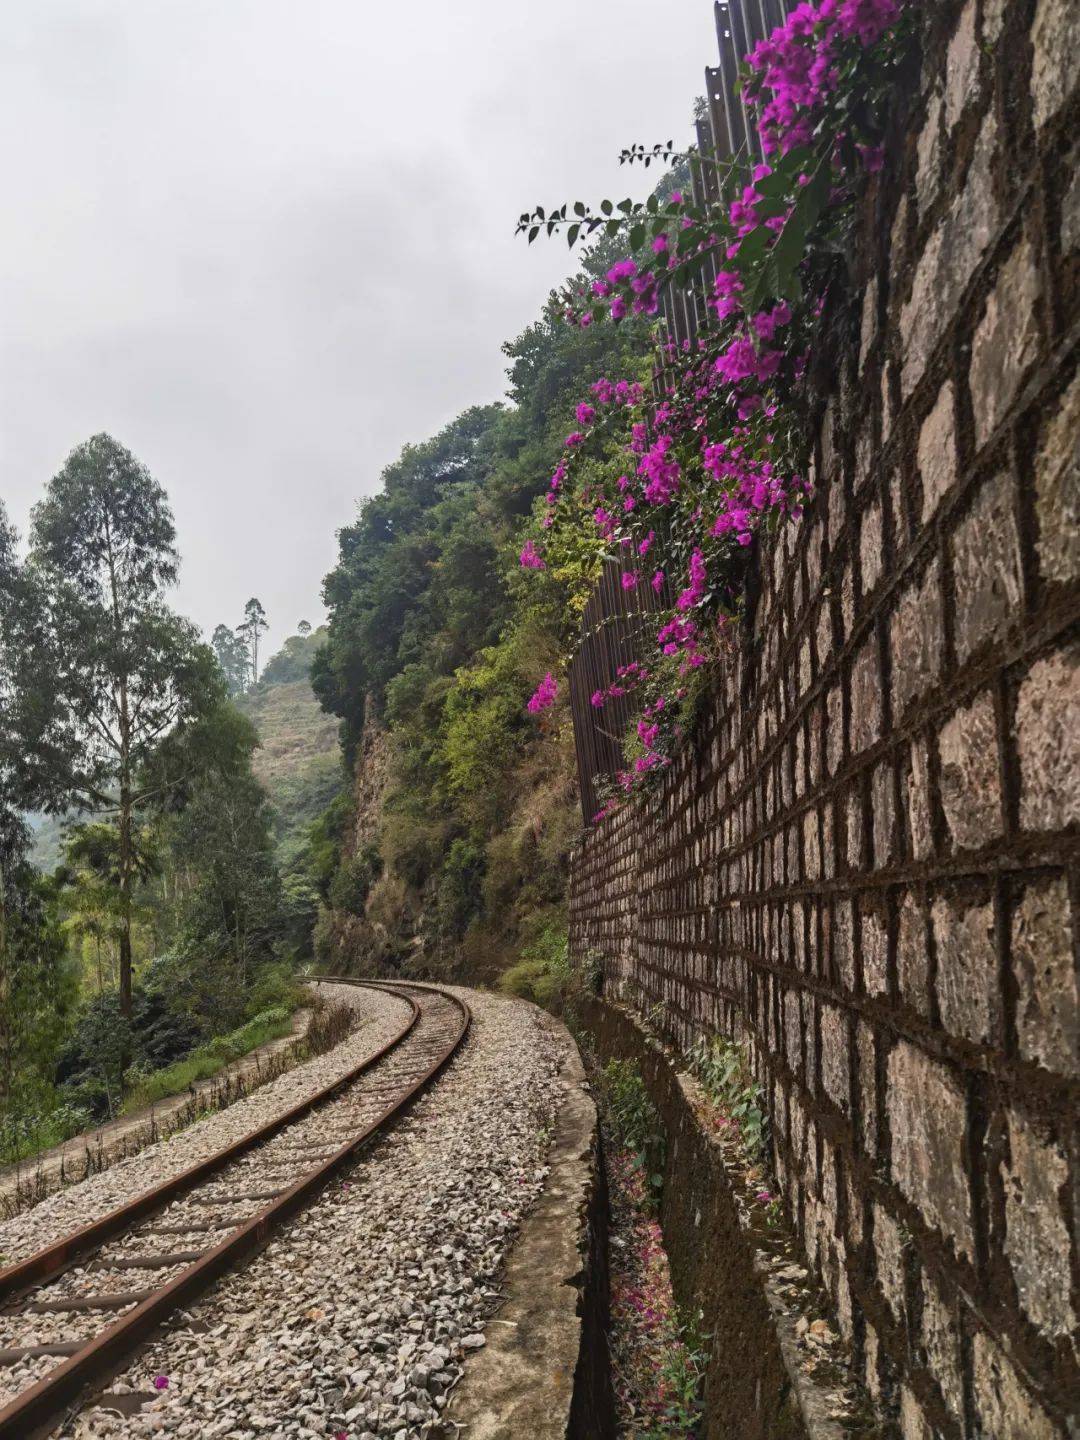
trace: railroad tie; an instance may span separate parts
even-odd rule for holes
[[[120,1257],[111,1260],[103,1259],[98,1261],[91,1267],[94,1271],[111,1270],[169,1268],[194,1262],[202,1257],[205,1251],[180,1251],[171,1253],[155,1255],[141,1255]]]
[[[102,1310],[119,1310],[140,1303],[156,1293],[156,1289],[145,1289],[139,1291],[83,1296],[75,1296],[52,1300],[32,1302],[20,1307],[19,1314],[39,1314],[71,1311]]]
[[[85,1346],[85,1340],[0,1349],[0,1366],[12,1366],[26,1359],[49,1357],[66,1358],[72,1356]]]

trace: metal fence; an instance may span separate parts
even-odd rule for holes
[[[616,696],[599,709],[591,705],[591,695],[614,682],[619,667],[642,658],[652,647],[655,613],[669,603],[665,593],[655,597],[647,585],[627,592],[621,588],[619,565],[613,560],[605,565],[604,573],[584,612],[581,643],[569,667],[569,684],[583,817],[589,824],[601,806],[597,791],[602,777],[612,777],[625,766],[622,739],[635,708],[628,698]],[[763,158],[756,122],[738,90],[739,66],[750,49],[785,20],[792,6],[785,0],[715,0],[714,11],[720,63],[705,70],[706,111],[696,122],[697,150],[703,162],[693,173],[693,199],[697,204],[718,199],[721,163],[741,154],[754,161]],[[667,342],[681,348],[695,344],[715,275],[714,264],[695,285],[666,287],[662,302],[662,316]],[[663,351],[658,366],[658,390],[663,390]]]

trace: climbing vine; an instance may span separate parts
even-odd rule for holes
[[[519,217],[518,230],[530,239],[562,232],[571,246],[589,236],[622,237],[631,253],[589,286],[574,284],[559,299],[566,322],[581,326],[658,314],[664,287],[708,284],[708,317],[693,345],[676,346],[660,334],[656,394],[634,381],[600,378],[583,401],[520,559],[525,569],[561,568],[586,540],[597,557],[618,560],[624,590],[653,589],[660,602],[654,652],[591,697],[598,710],[614,695],[636,693],[639,717],[611,805],[664,771],[680,741],[705,668],[732,643],[748,556],[761,532],[799,518],[812,489],[808,475],[807,378],[826,309],[835,301],[862,176],[880,168],[886,103],[909,49],[909,9],[901,0],[822,0],[800,6],[747,56],[741,71],[742,95],[755,112],[765,159],[752,164],[743,153],[718,163],[696,154],[677,158],[671,144],[623,151],[625,163],[684,160],[696,174],[695,193],[716,195],[701,204],[676,190],[669,199],[538,208]],[[555,702],[558,681],[550,673],[527,705],[536,714]]]

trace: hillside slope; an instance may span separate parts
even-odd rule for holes
[[[253,772],[269,793],[274,806],[278,844],[284,859],[291,854],[306,828],[326,808],[342,784],[343,775],[336,719],[323,713],[307,679],[257,688],[237,699],[238,708],[255,724],[261,743],[253,758]]]

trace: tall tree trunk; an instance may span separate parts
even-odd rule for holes
[[[125,777],[121,785],[119,827],[121,930],[119,944],[120,980],[120,1013],[129,1020],[132,1014],[132,905],[131,901],[132,877],[132,811],[130,787]]]

